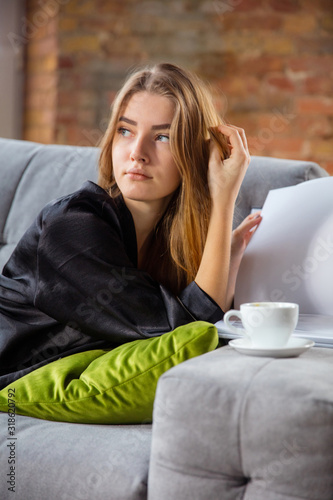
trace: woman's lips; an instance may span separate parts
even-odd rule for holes
[[[138,169],[131,169],[126,172],[126,175],[133,180],[142,181],[146,180],[150,180],[152,177],[149,176],[145,173]]]

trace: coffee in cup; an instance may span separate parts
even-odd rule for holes
[[[286,346],[297,324],[298,320],[299,308],[298,304],[283,302],[254,302],[252,303],[245,303],[240,305],[240,310],[229,310],[224,316],[224,321],[231,331],[240,335],[248,339],[253,347],[264,348],[278,348]],[[235,327],[230,321],[231,317],[236,317],[240,319],[245,330]]]

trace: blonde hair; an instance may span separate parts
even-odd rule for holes
[[[117,130],[119,118],[130,99],[135,93],[143,91],[169,98],[174,104],[175,112],[170,131],[170,149],[181,176],[181,185],[174,194],[165,213],[155,229],[155,237],[144,267],[153,277],[173,291],[177,293],[194,279],[200,264],[207,233],[211,207],[211,202],[207,179],[209,152],[209,139],[215,140],[218,145],[222,160],[230,154],[226,138],[214,130],[222,121],[213,104],[211,93],[203,82],[195,75],[177,66],[167,63],[163,63],[134,72],[127,80],[114,101],[110,121],[101,144],[98,183],[114,197],[120,194],[113,175],[112,154],[112,144]]]

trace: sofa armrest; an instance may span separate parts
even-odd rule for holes
[[[245,498],[249,500],[295,500],[295,498],[329,500],[333,499],[333,349],[314,348],[297,358],[278,359],[246,356],[236,352],[228,346],[181,364],[165,373],[159,380],[155,400],[151,458],[149,476],[149,499],[168,500],[172,498],[179,500],[232,500]]]

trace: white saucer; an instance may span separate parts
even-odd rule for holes
[[[252,346],[248,339],[239,338],[229,341],[229,345],[239,352],[247,355],[254,356],[258,356],[279,358],[294,357],[298,356],[304,352],[308,349],[314,346],[315,343],[311,340],[300,338],[292,337],[288,342],[286,346],[277,348],[268,348],[256,347]]]

